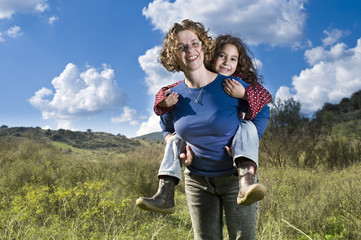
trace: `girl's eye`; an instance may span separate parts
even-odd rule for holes
[[[237,59],[235,58],[230,59],[233,61],[237,61]]]
[[[218,56],[221,58],[225,58],[226,57],[225,54],[219,54]]]

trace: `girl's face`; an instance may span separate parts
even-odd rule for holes
[[[225,76],[229,76],[233,74],[236,70],[238,63],[239,54],[236,46],[232,44],[225,44],[217,54],[216,59],[213,66],[214,71]]]
[[[204,66],[204,53],[202,49],[202,45],[197,35],[193,32],[189,30],[183,30],[177,34],[178,45],[176,47],[176,56],[177,62],[180,66],[184,73],[185,72],[195,70],[199,68],[200,66]]]

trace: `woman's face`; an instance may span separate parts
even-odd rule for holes
[[[180,66],[184,73],[185,72],[195,70],[199,68],[200,66],[204,66],[204,53],[202,49],[202,45],[197,35],[193,32],[189,30],[183,30],[177,34],[178,45],[176,47],[176,56],[177,62]]]
[[[232,75],[236,70],[238,62],[239,54],[236,46],[232,44],[225,44],[218,53],[216,57],[216,59],[213,66],[214,71],[218,73],[223,75],[228,76]]]

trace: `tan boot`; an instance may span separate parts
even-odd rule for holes
[[[239,176],[239,191],[237,199],[237,204],[243,205],[244,206],[248,206],[254,203],[263,199],[265,195],[265,188],[260,184],[255,182],[255,175],[256,171],[254,166],[250,165],[245,165],[247,166],[242,166],[238,168]]]
[[[156,212],[167,214],[171,214],[175,212],[174,194],[174,190],[176,183],[176,179],[175,181],[173,177],[163,177],[159,179],[159,185],[157,193],[152,197],[150,198],[141,197],[136,200],[136,205],[142,209],[147,211],[151,211]]]

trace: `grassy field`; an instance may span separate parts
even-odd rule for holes
[[[103,150],[79,150],[57,143],[43,143],[24,138],[2,137],[0,143],[0,237],[4,239],[136,239],[142,240],[157,239],[193,239],[193,232],[185,198],[183,182],[177,187],[176,194],[177,212],[171,215],[145,212],[135,206],[135,200],[141,196],[152,196],[157,188],[157,172],[163,151],[164,145],[160,144],[147,147],[139,147],[125,154]],[[258,239],[316,239],[361,239],[361,165],[358,163],[342,169],[308,168],[264,166],[259,169],[260,181],[267,187],[267,196],[260,204],[259,210]],[[228,239],[225,228],[224,239]]]

